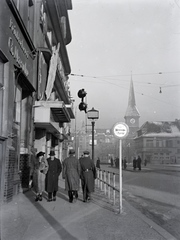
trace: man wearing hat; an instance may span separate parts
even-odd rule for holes
[[[90,159],[89,153],[90,152],[86,150],[86,151],[82,152],[84,153],[84,157],[81,157],[79,160],[81,168],[81,173],[80,178],[81,176],[81,181],[83,193],[83,202],[87,202],[87,201],[91,200],[91,193],[94,192],[94,188],[96,176],[96,168],[92,159]]]
[[[55,157],[55,152],[52,150],[51,150],[49,155],[51,156],[47,159],[48,165],[48,171],[46,177],[46,190],[48,193],[48,202],[55,201],[56,201],[56,194],[58,190],[58,179],[60,174],[62,170],[62,166],[60,160],[56,158]]]
[[[69,152],[69,157],[64,160],[63,165],[63,179],[65,179],[65,190],[67,190],[68,191],[69,201],[71,203],[73,202],[73,198],[75,201],[78,199],[78,194],[80,179],[80,165],[78,160],[75,156],[75,151],[74,149],[70,149]],[[75,197],[75,199],[74,199],[73,194]]]

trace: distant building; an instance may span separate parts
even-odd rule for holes
[[[148,122],[144,123],[137,133],[138,134],[136,138],[134,139],[135,143],[136,153],[141,156],[143,161],[146,159],[149,163],[161,164],[168,163],[180,163],[180,120],[176,120],[171,122],[164,121],[152,122]]]
[[[94,156],[95,160],[99,157],[102,162],[107,162],[111,155],[112,157],[117,156],[118,152],[118,149],[117,140],[112,133],[110,129],[95,129],[94,132]],[[76,134],[74,144],[74,148],[76,148],[77,156],[79,157],[84,153],[82,152],[86,149],[90,151],[90,155],[92,156],[92,132],[91,130],[87,130],[82,126],[81,130],[76,132]]]

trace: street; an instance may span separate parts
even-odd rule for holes
[[[132,166],[128,165],[127,170],[122,171],[123,198],[149,218],[155,222],[179,240],[180,234],[180,228],[179,230],[180,222],[180,187],[179,183],[180,179],[180,166],[164,165],[150,165],[146,167],[142,166],[142,170],[140,172],[139,170],[133,171]],[[116,168],[112,168],[109,166],[102,165],[102,169],[117,173],[120,171]],[[117,174],[116,179],[116,185],[118,189],[119,176]]]

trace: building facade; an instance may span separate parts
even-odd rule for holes
[[[169,163],[179,164],[180,162],[180,120],[174,120],[176,121],[168,122],[163,121],[157,122],[148,122],[144,123],[137,133],[137,136],[134,141],[135,141],[135,146],[137,154],[140,155],[143,161],[147,160],[147,162],[155,164],[171,164]]]
[[[54,149],[57,157],[61,159],[67,155],[68,148],[70,140],[70,123],[72,118],[74,118],[73,108],[70,96],[70,91],[68,81],[68,76],[71,70],[66,47],[71,41],[71,34],[68,16],[68,10],[72,10],[72,5],[70,0],[64,0],[60,1],[54,0],[43,1],[35,0],[26,0],[22,1],[14,0],[1,0],[0,17],[0,32],[2,37],[0,39],[0,141],[0,157],[1,201],[6,202],[11,201],[14,195],[18,193],[20,190],[28,188],[31,161],[38,151],[45,151],[47,158],[49,153],[50,149]]]

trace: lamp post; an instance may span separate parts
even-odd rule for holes
[[[92,159],[94,162],[94,132],[95,120],[99,119],[99,111],[94,109],[93,107],[92,109],[87,112],[87,118],[91,120],[92,126]]]

